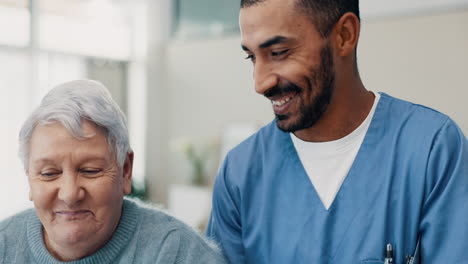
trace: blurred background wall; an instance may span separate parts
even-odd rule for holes
[[[1,143],[0,164],[2,183],[0,187],[0,219],[32,204],[27,201],[27,182],[17,158],[17,134],[21,124],[46,91],[61,82],[78,78],[90,78],[102,81],[111,91],[128,116],[132,145],[135,151],[136,189],[141,190],[147,200],[167,208],[191,224],[202,229],[209,211],[211,183],[227,149],[273,119],[270,102],[254,92],[251,65],[240,48],[240,36],[237,24],[238,2],[229,0],[207,0],[203,1],[183,0],[134,1],[114,0],[69,0],[65,6],[60,1],[44,0],[14,1],[0,0],[0,28],[16,23],[17,33],[0,39],[0,93]],[[451,116],[468,135],[467,103],[468,93],[467,67],[468,55],[468,0],[412,1],[412,5],[404,1],[361,0],[362,28],[358,51],[359,71],[368,90],[382,92],[434,108]],[[13,20],[7,20],[2,14],[12,14],[13,10],[20,14]],[[200,162],[204,165],[201,181],[196,169]]]

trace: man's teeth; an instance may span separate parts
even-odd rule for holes
[[[280,100],[273,101],[273,100],[271,101],[274,106],[281,106],[285,104],[290,101],[293,97],[287,97],[287,98]]]

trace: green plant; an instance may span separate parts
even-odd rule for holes
[[[195,145],[193,140],[188,138],[178,138],[170,141],[170,147],[174,152],[178,152],[183,154],[190,165],[192,175],[191,180],[191,184],[201,186],[208,184],[207,168],[207,164],[209,160],[212,153],[213,144],[206,144],[202,146]]]
[[[145,184],[137,183],[133,180],[132,179],[131,188],[131,192],[128,196],[127,194],[128,197],[137,198],[141,200],[146,200],[147,196],[147,192],[146,189]]]

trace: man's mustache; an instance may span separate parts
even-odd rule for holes
[[[268,98],[283,94],[292,92],[296,92],[298,93],[302,91],[303,89],[297,85],[291,82],[288,82],[288,83],[280,85],[275,86],[271,88],[264,93],[264,96]]]

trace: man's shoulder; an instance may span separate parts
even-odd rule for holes
[[[381,93],[381,97],[384,103],[388,108],[390,114],[401,117],[412,117],[416,119],[421,122],[433,123],[438,125],[445,123],[449,118],[447,115],[437,110],[430,107],[424,105],[393,97],[385,93]]]
[[[243,141],[231,150],[229,151],[227,156],[232,159],[250,159],[254,155],[261,155],[265,153],[268,147],[274,147],[274,138],[280,136],[283,132],[278,129],[275,121],[273,121],[259,129],[258,131]]]
[[[396,128],[400,129],[400,126],[407,128],[415,132],[419,135],[425,134],[434,136],[443,127],[448,124],[456,126],[455,122],[447,115],[439,111],[427,106],[396,98],[384,93],[381,93],[382,106],[387,108],[384,111],[386,115],[385,120],[393,124]]]

